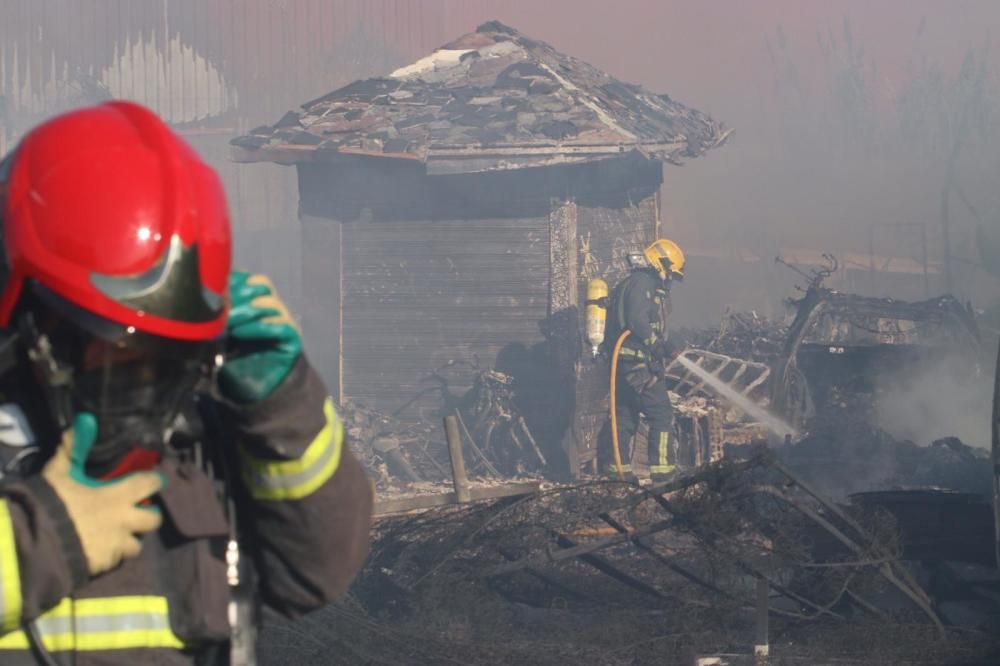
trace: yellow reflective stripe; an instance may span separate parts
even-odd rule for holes
[[[335,472],[339,465],[343,444],[343,427],[337,416],[331,399],[327,398],[323,406],[326,423],[299,459],[273,462],[256,459],[244,452],[243,459],[243,476],[253,497],[262,500],[291,500],[305,498],[323,485]]]
[[[666,474],[674,471],[675,466],[669,462],[669,432],[664,431],[660,433],[659,442],[656,443],[657,447],[658,460],[658,464],[650,464],[650,473],[657,474]]]
[[[19,566],[12,520],[8,505],[5,500],[0,500],[0,634],[17,628],[20,622],[22,603]]]
[[[170,626],[168,601],[164,597],[150,596],[125,596],[74,600],[67,598],[35,620],[44,645],[51,651],[95,651],[140,648],[184,648],[184,644],[173,632]],[[0,637],[0,650],[24,650],[29,648],[27,636],[19,630]]]
[[[169,611],[168,603],[165,597],[156,596],[136,595],[136,596],[78,599],[74,603],[67,599],[60,603],[70,602],[70,614],[76,617],[81,617],[115,615],[124,615],[138,613],[145,613],[151,615],[167,616]]]

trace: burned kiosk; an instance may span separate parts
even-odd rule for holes
[[[259,128],[233,141],[234,160],[295,165],[298,172],[302,242],[304,327],[317,363],[335,395],[392,413],[429,388],[424,380],[436,367],[465,368],[443,392],[468,389],[477,363],[511,372],[529,397],[536,379],[560,387],[558,393],[537,388],[531,401],[544,417],[545,439],[559,442],[574,420],[575,366],[580,351],[578,306],[588,277],[603,276],[611,283],[624,275],[626,254],[658,236],[662,161],[675,164],[722,144],[728,133],[704,114],[611,76],[494,21],[386,77],[358,81],[303,105],[272,126]],[[553,341],[539,359],[538,345]]]

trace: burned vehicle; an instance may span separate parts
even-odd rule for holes
[[[873,409],[886,376],[900,386],[932,368],[947,367],[947,371],[959,376],[981,375],[981,341],[972,310],[949,295],[919,302],[908,302],[885,298],[873,298],[838,292],[822,286],[820,277],[812,282],[801,299],[792,302],[797,310],[781,355],[774,363],[771,388],[773,409],[797,428],[802,427],[808,419],[833,407],[849,408],[862,419],[866,410]]]

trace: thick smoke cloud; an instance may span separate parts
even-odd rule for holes
[[[908,440],[924,446],[944,437],[956,437],[971,446],[989,449],[992,388],[991,366],[984,367],[976,374],[970,373],[958,359],[942,358],[916,372],[902,370],[898,376],[881,377],[878,387],[875,424],[896,438]]]

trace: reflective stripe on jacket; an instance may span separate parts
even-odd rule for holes
[[[184,648],[184,643],[173,632],[170,625],[167,598],[154,596],[124,596],[73,600],[68,598],[36,619],[35,623],[45,647],[51,652],[76,651],[98,651],[137,648]],[[28,638],[20,629],[0,637],[0,660],[4,650],[25,650],[29,648]]]
[[[7,501],[0,499],[0,634],[10,631],[18,626],[20,621],[22,604],[20,574],[17,556],[13,523]]]

